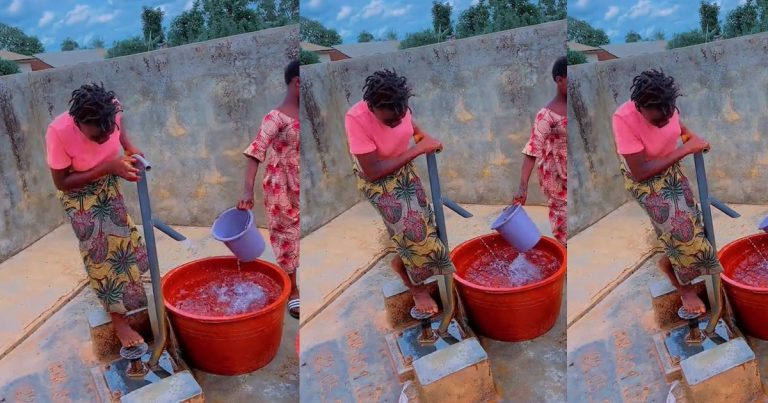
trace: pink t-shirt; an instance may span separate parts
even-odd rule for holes
[[[120,112],[116,117],[117,126],[107,142],[100,144],[90,140],[79,129],[70,115],[66,112],[56,117],[49,125],[46,134],[47,163],[53,169],[64,169],[69,167],[78,172],[83,172],[91,169],[107,160],[118,157],[121,152],[120,132],[121,120]]]
[[[351,107],[346,114],[345,123],[350,152],[354,155],[361,155],[376,151],[383,157],[394,157],[407,151],[414,133],[411,112],[407,111],[402,121],[398,126],[391,128],[381,123],[369,109],[366,101],[360,101]]]
[[[631,155],[644,150],[647,159],[654,159],[671,153],[677,146],[681,133],[679,114],[675,111],[668,124],[661,128],[654,126],[647,121],[637,109],[634,102],[630,100],[621,105],[613,115],[613,129],[618,153],[622,155]]]

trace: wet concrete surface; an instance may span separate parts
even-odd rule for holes
[[[636,202],[630,202],[616,210],[592,226],[569,239],[568,268],[568,299],[567,316],[569,325],[590,309],[598,301],[607,295],[651,255],[662,250],[654,250],[658,243],[648,217]],[[756,205],[730,205],[743,216],[735,220],[712,208],[717,245],[721,247],[738,238],[756,233],[758,223],[768,212],[768,206]]]
[[[314,402],[356,401],[361,402],[397,402],[403,386],[399,382],[387,349],[385,335],[393,331],[388,322],[381,290],[383,284],[398,279],[389,266],[392,254],[388,254],[335,295],[326,307],[321,305],[315,316],[301,325],[301,401]],[[562,309],[557,323],[551,331],[536,340],[522,343],[507,343],[481,338],[481,343],[489,355],[500,401],[527,401],[560,402],[565,400],[565,309]],[[450,212],[446,211],[450,247],[471,238],[491,232],[490,225],[504,206],[464,205],[475,217],[465,220]],[[353,224],[357,239],[374,239],[380,230],[375,226],[366,228],[359,223],[377,223],[378,217],[370,206],[363,204],[355,207],[306,238],[317,235],[316,239],[349,232]],[[376,240],[370,244],[367,255],[336,246],[331,249],[320,249],[318,244],[302,244],[302,263],[314,256],[321,256],[328,261],[335,259],[349,267],[364,267],[371,257],[382,253],[386,245],[383,239],[376,250]],[[344,273],[336,271],[337,266],[323,267],[303,266],[302,283],[327,290],[332,290],[345,282]],[[544,234],[550,234],[546,208],[540,207],[525,207]],[[330,274],[318,277],[308,272],[326,269]],[[366,221],[349,220],[352,217],[368,217]],[[361,254],[356,263],[349,258]],[[343,241],[337,241],[336,245],[348,245]],[[308,292],[302,289],[304,301]],[[347,276],[353,275],[354,271],[346,271]],[[315,282],[316,278],[325,279],[321,282]]]
[[[96,391],[90,375],[91,368],[99,365],[92,351],[87,314],[94,309],[102,309],[91,289],[87,286],[63,306],[52,306],[47,309],[58,310],[0,361],[0,402],[97,402]],[[222,377],[195,371],[195,376],[203,389],[207,402],[250,402],[256,396],[271,402],[298,402],[298,360],[295,349],[295,340],[299,322],[286,313],[283,340],[276,358],[267,366],[256,372],[242,376]],[[209,228],[175,227],[178,231],[187,236],[192,242],[191,250],[161,234],[157,234],[160,265],[162,274],[183,263],[200,258],[218,255],[230,255],[226,247],[210,237]],[[268,246],[262,259],[274,262],[272,251]],[[51,263],[55,267],[76,263],[67,261]],[[77,251],[73,233],[71,245],[65,245]],[[37,250],[33,246],[23,253],[33,253]],[[0,309],[13,310],[6,303]],[[0,273],[6,268],[5,263],[0,268]]]
[[[299,271],[299,279],[302,293],[302,325],[312,318],[331,301],[342,293],[354,280],[358,278],[386,253],[391,251],[391,243],[381,218],[368,202],[363,202],[356,205],[318,230],[301,239],[301,267]],[[470,238],[493,232],[490,228],[491,224],[505,206],[473,205],[461,205],[475,216],[466,220],[446,208],[445,213],[449,245],[453,247]],[[526,211],[544,235],[552,237],[546,208],[538,206],[525,206]]]
[[[569,321],[572,316],[572,309],[581,309],[582,316],[569,326],[567,333],[568,368],[567,379],[569,401],[588,402],[619,401],[630,402],[641,401],[665,402],[671,384],[666,383],[655,351],[653,336],[661,331],[655,323],[648,285],[664,276],[656,265],[662,254],[653,252],[653,245],[641,236],[630,247],[625,232],[644,230],[642,226],[616,225],[623,222],[632,224],[642,212],[633,203],[618,210],[588,230],[575,236],[578,242],[596,237],[602,232],[601,243],[588,248],[576,248],[573,241],[569,252]],[[713,212],[717,243],[720,248],[731,241],[757,232],[757,224],[765,214],[768,207],[757,205],[732,205],[743,217],[732,219],[719,212]],[[768,386],[768,342],[747,338],[757,357],[764,387]],[[592,306],[582,303],[573,289],[584,285],[604,294],[586,295],[593,299],[604,298]],[[613,266],[603,266],[610,261],[603,254],[615,254]],[[628,264],[623,278],[616,262]],[[583,305],[572,308],[575,299]],[[632,260],[641,262],[632,266]],[[623,241],[623,245],[614,242]]]

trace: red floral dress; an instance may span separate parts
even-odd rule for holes
[[[248,156],[266,164],[263,182],[264,203],[270,232],[270,240],[279,265],[289,274],[295,273],[299,263],[300,216],[299,212],[300,194],[299,162],[300,154],[300,122],[277,110],[272,110],[264,117],[260,130],[252,144],[243,152]]]
[[[561,243],[566,244],[567,238],[567,117],[560,115],[548,108],[543,108],[537,114],[530,138],[523,150],[524,154],[534,157],[538,160],[538,173],[540,186],[543,192],[548,198],[549,216],[553,234]]]

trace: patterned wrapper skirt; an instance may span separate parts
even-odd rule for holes
[[[147,302],[141,277],[149,269],[146,249],[140,234],[127,212],[123,197],[120,191],[119,178],[115,176],[106,176],[79,189],[68,192],[59,192],[58,195],[79,241],[79,248],[90,283],[100,301],[108,312],[123,313],[145,306]]]
[[[675,275],[679,282],[684,285],[701,276],[723,271],[714,249],[706,237],[699,208],[695,200],[688,180],[677,162],[664,172],[643,182],[636,182],[632,179],[626,166],[622,163],[621,168],[626,188],[649,216],[658,236],[672,264]]]
[[[354,170],[358,180],[358,187],[381,216],[398,253],[404,262],[408,276],[413,284],[420,284],[433,275],[454,273],[455,269],[450,259],[448,250],[438,236],[432,208],[428,201],[420,180],[410,162],[394,173],[375,182],[369,182],[363,178],[359,168],[355,165]]]

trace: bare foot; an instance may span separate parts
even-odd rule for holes
[[[417,286],[410,289],[413,296],[416,310],[420,312],[425,313],[436,314],[438,311],[438,307],[435,301],[431,296],[427,287],[421,286]]]
[[[116,333],[123,347],[132,347],[144,343],[143,337],[134,330],[130,326],[125,319],[124,315],[116,313],[110,313],[115,330]]]
[[[706,308],[704,303],[699,297],[693,287],[683,287],[677,292],[680,294],[684,309],[688,312],[693,313],[697,313],[702,314],[706,312]]]

